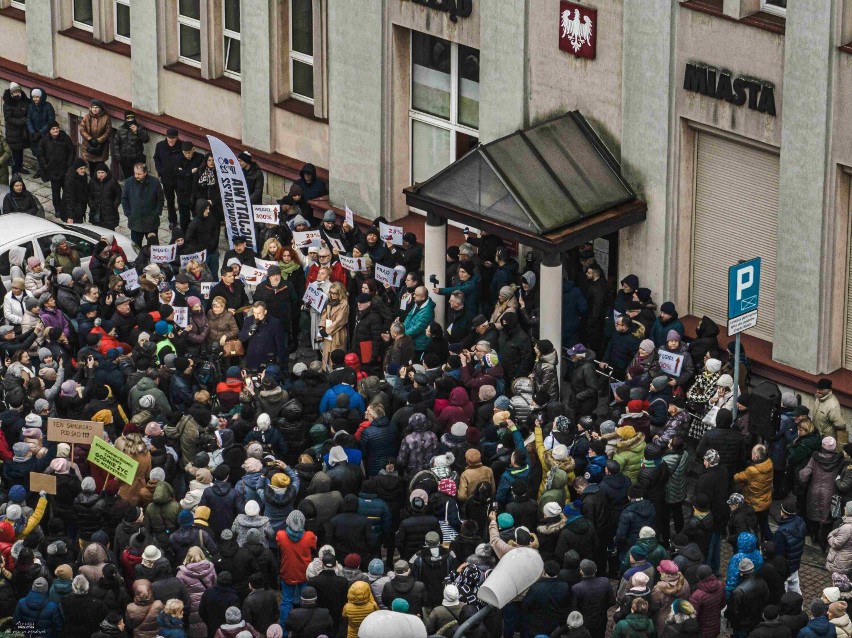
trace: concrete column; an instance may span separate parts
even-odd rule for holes
[[[561,360],[562,356],[561,346],[562,314],[562,290],[563,272],[560,254],[555,252],[544,253],[540,269],[539,288],[540,338],[550,340]],[[564,344],[569,348],[575,344]]]
[[[377,217],[381,212],[382,161],[384,107],[383,100],[384,39],[383,26],[384,3],[377,0],[345,0],[328,4],[328,56],[330,195],[332,201],[338,203],[346,202],[352,209],[365,216]]]
[[[161,2],[151,1],[149,2],[130,2],[131,36],[131,45],[132,102],[134,107],[147,112],[158,114],[163,113],[160,94],[160,75],[161,63],[159,34],[163,32],[157,27],[160,23]]]
[[[671,269],[669,265],[670,246],[668,210],[669,141],[671,137],[671,92],[672,33],[677,12],[671,0],[624,0],[623,33],[623,86],[621,163],[623,174],[648,205],[646,222],[620,231],[619,278],[631,272],[639,275],[642,286],[652,288],[657,298],[668,298]]]
[[[273,49],[273,30],[275,22],[275,0],[255,0],[251,2],[243,1],[240,17],[241,41],[243,56],[243,62],[241,71],[242,87],[242,139],[245,145],[271,153],[273,147],[272,114],[273,105],[271,94],[273,82],[271,53]]]
[[[447,287],[450,283],[443,280],[446,267],[447,233],[447,224],[445,219],[430,213],[427,218],[424,230],[424,249],[425,277],[427,281],[427,287],[431,292],[431,286],[428,282],[428,278],[433,274],[437,276],[442,287]],[[445,321],[446,297],[442,295],[437,295],[430,292],[430,296],[435,303],[435,320],[443,325]]]
[[[55,54],[55,40],[58,29],[60,8],[55,0],[42,0],[38,2],[28,2],[26,10],[27,58],[27,66],[29,71],[46,77],[53,78],[57,77]]]
[[[834,300],[830,290],[832,274],[830,248],[825,238],[843,230],[837,228],[833,206],[829,215],[825,213],[825,178],[830,136],[814,132],[831,130],[832,77],[836,67],[832,20],[833,2],[814,3],[791,3],[787,11],[784,50],[784,71],[782,107],[783,122],[780,163],[775,334],[784,337],[776,340],[772,353],[775,360],[812,373],[828,372],[840,365],[840,352],[829,353],[827,335],[832,303],[843,303],[842,297]],[[804,254],[812,254],[812,259],[795,258]],[[807,307],[808,313],[797,311]]]
[[[527,0],[481,0],[479,8],[481,33],[480,40],[480,140],[485,143],[522,129],[527,123],[526,60],[526,47]]]

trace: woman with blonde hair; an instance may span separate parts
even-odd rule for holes
[[[329,287],[328,300],[321,314],[317,340],[322,342],[322,357],[323,365],[326,369],[330,369],[329,362],[330,353],[336,349],[347,349],[348,339],[348,327],[349,309],[348,298],[345,287],[339,282],[335,282]]]
[[[207,340],[209,344],[218,343],[222,345],[228,340],[232,340],[237,338],[239,330],[233,314],[227,311],[225,297],[217,296],[213,298],[210,309],[207,314],[207,318],[209,330]]]
[[[120,498],[132,506],[137,506],[141,491],[146,485],[148,476],[152,466],[151,456],[147,446],[141,435],[137,433],[131,433],[117,439],[115,447],[137,461],[138,465],[132,483],[128,485],[122,481],[118,494]]]
[[[282,248],[281,244],[278,238],[273,236],[268,238],[264,243],[260,253],[260,257],[265,260],[275,261],[279,260]]]
[[[186,638],[187,635],[184,629],[183,617],[184,609],[184,602],[178,599],[169,599],[165,604],[164,608],[158,615],[157,620],[159,627],[159,635],[163,638]]]
[[[185,587],[190,597],[190,607],[189,626],[186,633],[189,638],[207,638],[207,628],[199,613],[199,609],[202,595],[208,589],[216,586],[216,573],[212,562],[205,557],[200,547],[194,545],[188,551],[182,565],[178,566],[177,578]]]
[[[214,282],[214,279],[206,263],[202,263],[195,259],[191,259],[187,263],[184,269],[184,273],[191,278],[191,283]]]

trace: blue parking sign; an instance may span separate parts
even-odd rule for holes
[[[760,257],[734,265],[729,268],[728,293],[728,335],[736,334],[756,325],[759,300],[759,295],[761,264]]]

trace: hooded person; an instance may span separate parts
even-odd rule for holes
[[[371,589],[368,583],[361,581],[357,581],[350,586],[347,596],[347,602],[342,611],[342,616],[347,620],[347,633],[346,638],[358,638],[358,630],[361,624],[367,616],[373,612],[378,610],[378,606],[372,595]]]
[[[294,510],[288,515],[284,529],[277,532],[275,539],[279,549],[281,557],[279,576],[281,580],[282,595],[279,624],[285,624],[296,597],[300,594],[306,583],[306,570],[312,559],[312,551],[317,548],[317,539],[313,532],[305,531],[305,516],[299,510]]]
[[[268,544],[273,543],[275,536],[275,532],[269,522],[269,518],[261,514],[260,506],[258,502],[254,500],[250,500],[245,504],[244,513],[237,515],[231,528],[237,539],[238,545],[243,546],[246,544],[249,531],[253,529],[259,530]],[[256,459],[248,459],[253,461]]]

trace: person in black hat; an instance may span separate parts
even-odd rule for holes
[[[374,306],[373,297],[368,293],[360,293],[355,299],[357,310],[355,321],[350,340],[350,350],[357,354],[363,366],[374,366],[381,361],[384,348],[384,342],[381,335],[384,330],[384,322],[379,312]]]
[[[802,517],[797,515],[797,506],[796,497],[791,495],[784,500],[778,520],[778,525],[772,539],[775,545],[776,555],[785,558],[788,564],[787,591],[793,591],[801,594],[798,573],[802,555],[804,551],[807,529],[806,524]]]
[[[177,225],[177,219],[175,197],[175,191],[176,171],[178,163],[182,157],[182,149],[177,128],[172,127],[167,130],[165,139],[157,143],[155,147],[154,160],[156,172],[162,184],[168,211],[168,218],[170,226]]]
[[[226,266],[232,258],[236,258],[242,265],[247,266],[256,267],[256,261],[257,255],[254,249],[247,246],[247,238],[238,234],[232,239],[233,248],[227,251],[223,258],[223,262]]]
[[[177,162],[175,169],[175,190],[179,211],[179,223],[181,230],[185,232],[189,224],[193,201],[192,193],[195,176],[204,164],[204,156],[200,153],[195,151],[192,142],[185,140],[181,142],[181,155]]]
[[[131,110],[125,110],[124,115],[124,124],[117,129],[114,137],[113,152],[115,159],[120,163],[122,179],[126,179],[132,176],[133,165],[140,162],[145,164],[146,160],[144,146],[149,140],[149,132],[137,121],[135,113]]]
[[[277,264],[268,268],[266,277],[257,287],[254,293],[254,302],[263,301],[270,316],[278,320],[282,326],[289,326],[291,322],[291,312],[297,312],[299,301],[295,289],[288,280],[282,277],[281,269]],[[289,351],[289,330],[283,330],[284,349]]]
[[[251,204],[256,205],[262,204],[262,198],[264,187],[264,176],[263,172],[257,165],[248,151],[243,151],[238,154],[237,158],[245,178]]]
[[[391,251],[394,256],[396,263],[403,266],[407,272],[421,271],[423,263],[424,253],[423,246],[418,244],[416,235],[412,232],[406,232],[403,236],[403,245],[401,251],[391,247]]]
[[[839,401],[833,393],[833,385],[831,379],[821,378],[817,383],[812,419],[816,428],[820,433],[822,437],[830,436],[836,438],[839,447],[845,445],[849,440],[846,424],[841,413]]]

